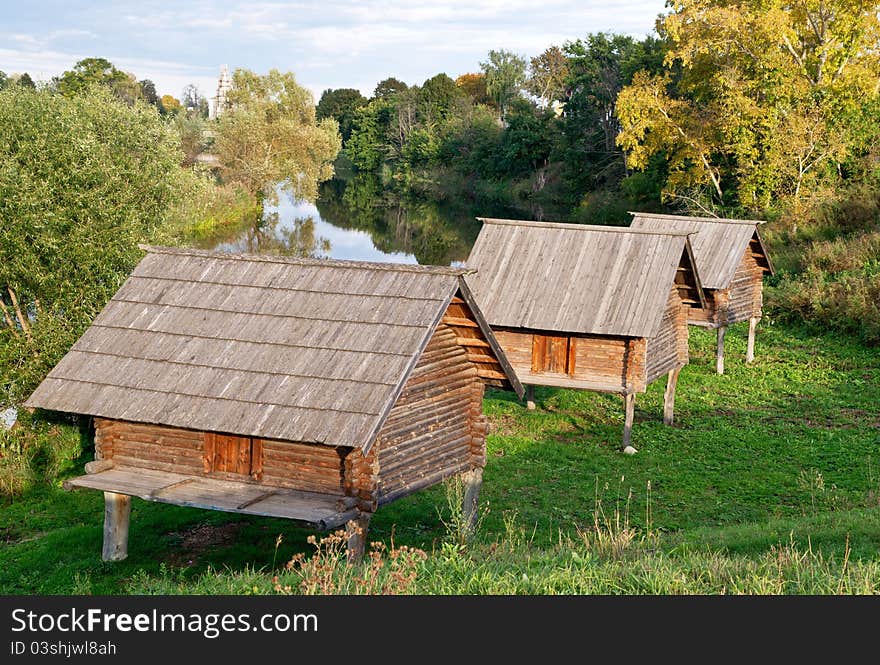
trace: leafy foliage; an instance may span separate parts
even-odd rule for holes
[[[175,134],[161,122],[154,109],[139,102],[129,107],[103,86],[91,86],[70,97],[14,85],[0,92],[0,217],[4,229],[0,251],[0,300],[4,316],[0,321],[0,366],[4,367],[0,389],[0,403],[13,403],[26,396],[63,355],[116,290],[142,254],[136,244],[156,238],[174,198],[181,156]]]
[[[274,193],[274,183],[284,181],[287,190],[301,198],[314,199],[319,183],[332,177],[334,161],[341,147],[338,125],[331,117],[316,122],[315,108],[311,94],[297,83],[293,74],[271,70],[265,77],[239,68],[232,76],[233,86],[228,96],[231,107],[218,121],[215,144],[223,175],[227,180],[240,183],[250,191],[271,197]]]
[[[342,138],[344,144],[351,135],[354,114],[357,109],[367,104],[368,100],[357,90],[348,88],[330,89],[324,91],[316,107],[316,117],[318,121],[327,118],[332,118],[337,121]]]

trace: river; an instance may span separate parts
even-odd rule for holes
[[[197,243],[201,248],[238,253],[258,253],[382,262],[413,263],[440,265],[461,265],[466,259],[480,229],[477,216],[495,216],[536,218],[528,212],[519,212],[500,206],[478,206],[458,201],[434,201],[400,196],[382,188],[376,177],[359,177],[333,180],[322,185],[315,203],[292,198],[279,187],[277,204],[265,206],[262,218],[255,223],[214,235]]]

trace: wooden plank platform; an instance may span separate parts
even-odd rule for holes
[[[522,385],[536,385],[584,390],[625,395],[630,391],[620,383],[614,384],[578,379],[573,379],[567,375],[557,374],[547,372],[535,373],[518,370],[517,375]]]
[[[310,524],[322,529],[330,529],[340,526],[358,515],[354,498],[330,495],[284,488],[129,467],[120,466],[98,473],[78,477],[64,481],[64,488],[70,490],[82,488],[113,492],[169,504],[230,512],[290,519]]]

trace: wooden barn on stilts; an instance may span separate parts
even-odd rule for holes
[[[478,272],[468,279],[487,319],[521,383],[527,386],[528,407],[534,408],[533,385],[541,385],[622,394],[625,406],[623,450],[635,453],[631,440],[635,395],[664,374],[668,376],[664,407],[664,422],[672,424],[675,390],[679,371],[688,361],[687,308],[703,306],[703,293],[687,233],[645,232],[617,227],[480,218],[484,224],[466,264]]]
[[[694,256],[701,279],[707,307],[690,309],[689,324],[717,330],[716,369],[718,374],[724,374],[724,341],[728,325],[749,320],[746,362],[753,363],[756,327],[762,315],[763,275],[775,273],[759,230],[762,221],[696,217],[634,212],[631,228],[645,231],[690,233]]]
[[[485,383],[524,392],[473,298],[460,269],[255,256],[145,247],[147,254],[89,328],[31,396],[26,406],[94,416],[97,461],[87,464],[87,474],[64,483],[67,488],[89,488],[105,492],[104,560],[125,559],[131,497],[180,505],[297,520],[326,529],[348,524],[350,558],[362,556],[369,518],[379,506],[460,473],[465,481],[465,517],[473,523],[484,464],[487,422],[481,411]]]

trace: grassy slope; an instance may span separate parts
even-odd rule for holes
[[[675,571],[661,589],[676,591],[775,590],[788,592],[880,589],[880,353],[847,338],[819,337],[789,326],[762,324],[755,367],[744,366],[745,329],[736,325],[728,335],[727,376],[713,375],[714,334],[692,329],[691,364],[680,374],[675,428],[661,425],[663,381],[638,397],[633,441],[640,453],[628,458],[617,451],[623,416],[619,397],[538,388],[538,412],[526,412],[508,393],[490,392],[485,406],[493,424],[482,499],[489,510],[482,522],[476,560],[442,553],[446,530],[437,509],[446,505],[443,487],[434,488],[382,508],[373,520],[371,538],[435,551],[417,588],[426,592],[564,592],[652,590],[656,564]],[[97,492],[65,493],[56,485],[28,492],[0,512],[0,591],[18,593],[161,591],[271,591],[270,576],[252,573],[287,561],[295,552],[310,551],[306,531],[280,520],[240,518],[220,513],[134,501],[129,560],[113,565],[100,562],[102,498]],[[637,528],[659,534],[638,562],[600,561],[571,543],[582,543],[577,530],[592,526],[597,505],[608,515],[621,512]],[[812,548],[821,579],[833,579],[825,585],[793,586],[760,571],[776,571],[780,544],[798,553]],[[840,569],[848,544],[854,582],[841,586],[833,571]],[[200,577],[208,568],[229,570],[225,575]],[[707,567],[718,572],[717,579],[700,575]],[[740,576],[752,581],[737,587]],[[724,554],[706,555],[706,547]]]

